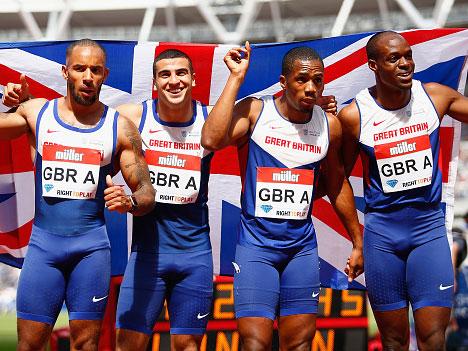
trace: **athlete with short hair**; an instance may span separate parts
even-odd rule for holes
[[[154,86],[158,93],[158,99],[145,101],[141,104],[128,104],[117,107],[122,113],[134,116],[133,121],[139,128],[143,141],[146,159],[150,168],[151,180],[156,190],[156,207],[150,215],[134,219],[132,251],[122,284],[117,307],[117,350],[146,350],[154,326],[167,298],[171,337],[171,350],[199,350],[211,308],[213,290],[213,265],[209,232],[207,199],[210,162],[214,153],[203,148],[200,143],[201,129],[207,115],[207,107],[198,101],[192,100],[192,90],[195,85],[195,75],[190,57],[180,50],[170,49],[157,54],[153,64]]]
[[[250,47],[247,42],[245,48],[230,49],[224,60],[230,71],[230,75],[220,98],[211,111],[202,131],[202,145],[209,150],[217,150],[232,144],[237,145],[241,154],[245,156],[241,161],[244,170],[241,203],[242,210],[236,251],[234,284],[235,310],[243,350],[269,350],[271,346],[274,319],[279,315],[279,328],[280,350],[310,350],[314,334],[320,287],[317,242],[311,216],[314,191],[320,170],[330,200],[346,227],[353,241],[353,248],[346,270],[350,282],[362,272],[361,236],[351,188],[345,176],[339,151],[341,144],[341,127],[338,119],[331,114],[323,112],[317,105],[324,87],[324,68],[322,60],[312,48],[298,47],[291,50],[284,56],[280,82],[283,92],[281,97],[265,96],[260,99],[247,98],[235,104],[237,94],[246,74],[250,58]]]
[[[130,212],[135,215],[142,215],[150,211],[154,204],[154,191],[150,181],[148,169],[141,150],[141,140],[138,131],[130,121],[99,101],[100,89],[108,74],[105,51],[97,42],[87,39],[72,42],[67,50],[66,63],[62,68],[62,74],[67,83],[67,96],[55,100],[33,99],[19,105],[15,112],[0,113],[0,139],[12,139],[24,134],[28,135],[34,153],[36,180],[34,224],[28,249],[20,276],[17,299],[18,331],[18,350],[43,350],[48,340],[64,300],[68,308],[70,320],[70,336],[72,349],[97,350],[101,323],[107,300],[110,278],[110,248],[104,221],[104,205],[111,211]],[[119,169],[133,193],[126,196],[121,186],[113,186],[111,178]]]
[[[364,249],[366,280],[370,301],[381,333],[385,350],[409,350],[408,302],[412,304],[419,350],[443,350],[446,329],[453,300],[453,273],[449,245],[447,240],[444,214],[440,206],[442,189],[442,174],[439,166],[439,129],[442,118],[447,114],[462,122],[468,122],[468,99],[451,88],[435,83],[423,83],[413,79],[415,65],[410,45],[399,33],[387,31],[378,33],[370,38],[366,47],[369,67],[375,74],[376,85],[359,93],[351,104],[340,111],[339,116],[343,126],[343,154],[346,172],[350,174],[360,149],[364,172],[364,193],[366,204],[364,239]]]

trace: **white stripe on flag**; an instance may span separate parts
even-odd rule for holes
[[[214,270],[214,274],[219,274],[220,270],[221,237],[222,205],[223,201],[228,202],[235,206],[240,207],[241,182],[240,177],[231,175],[211,174],[209,182],[209,198],[208,202],[209,210],[210,238],[212,246]]]
[[[0,203],[0,233],[6,233],[17,229],[32,220],[34,216],[34,195],[35,191],[34,186],[34,175],[32,171],[26,172],[0,175],[0,194],[15,194],[14,196]]]
[[[27,252],[28,248],[28,246],[18,249],[11,249],[3,245],[0,245],[0,254],[5,254],[7,253],[16,258],[24,258]]]

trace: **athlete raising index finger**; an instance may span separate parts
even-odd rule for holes
[[[34,154],[36,174],[35,209],[34,223],[28,250],[21,272],[17,294],[18,336],[18,350],[41,350],[45,347],[64,300],[68,308],[70,320],[71,344],[73,349],[97,350],[101,322],[107,299],[110,277],[110,248],[104,221],[104,209],[105,201],[109,208],[141,215],[151,210],[154,204],[154,191],[150,182],[148,169],[141,150],[141,140],[138,131],[130,121],[98,100],[101,87],[108,74],[105,51],[97,42],[87,39],[74,42],[67,48],[66,63],[62,68],[62,74],[67,83],[67,96],[55,100],[33,99],[21,104],[14,113],[0,113],[0,139],[11,139],[24,134],[28,135]],[[129,196],[119,191],[106,191],[106,176],[115,174],[119,169],[133,193]]]
[[[311,219],[312,201],[320,164],[325,172],[326,189],[332,204],[344,223],[353,240],[353,249],[350,257],[348,277],[350,281],[362,272],[361,236],[352,191],[345,176],[339,152],[341,141],[341,127],[337,118],[321,110],[317,105],[322,93],[324,68],[322,60],[315,51],[307,47],[298,47],[291,50],[284,56],[280,81],[283,92],[282,97],[265,96],[260,99],[247,98],[235,104],[236,97],[247,71],[251,53],[250,46],[247,42],[245,48],[232,49],[225,57],[225,62],[231,73],[220,98],[209,115],[202,132],[202,143],[206,149],[215,150],[231,144],[237,145],[245,158],[241,159],[243,174],[242,212],[236,251],[234,286],[235,292],[235,309],[243,350],[267,350],[271,348],[273,324],[279,310],[280,349],[310,349],[315,330],[315,323],[320,285],[317,246],[314,227]]]

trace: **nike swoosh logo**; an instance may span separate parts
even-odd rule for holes
[[[240,273],[240,269],[239,265],[235,262],[231,262],[234,268],[236,273]]]
[[[49,129],[48,128],[47,133],[54,133],[59,131],[57,130],[51,130]]]
[[[161,130],[149,130],[150,135],[151,134],[163,131]]]
[[[440,283],[439,290],[443,291],[444,290],[450,289],[449,288],[453,287],[453,284],[448,286],[444,286],[441,284]]]
[[[313,292],[312,295],[313,298],[317,297],[320,293],[321,292]]]
[[[386,120],[381,120],[383,121],[375,122],[374,120],[373,125],[373,126],[377,126],[384,122]]]
[[[282,128],[282,126],[271,126],[270,128],[273,130]]]
[[[207,313],[203,315],[202,315],[199,313],[198,312],[197,319],[202,319],[209,315],[209,313]]]
[[[100,298],[98,298],[95,296],[93,296],[92,301],[95,303],[100,301],[108,297],[108,295],[105,296]]]

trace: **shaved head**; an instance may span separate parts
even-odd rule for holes
[[[95,47],[101,50],[103,54],[104,58],[104,62],[106,59],[106,52],[103,46],[94,40],[86,38],[84,39],[76,40],[69,45],[66,50],[66,56],[67,62],[75,47]]]
[[[400,38],[405,41],[407,40],[405,38],[398,33],[393,31],[383,31],[375,34],[371,37],[367,43],[366,47],[366,51],[368,60],[373,59],[371,60],[376,60],[379,54],[378,47],[380,43],[384,40],[389,40],[393,38]]]

